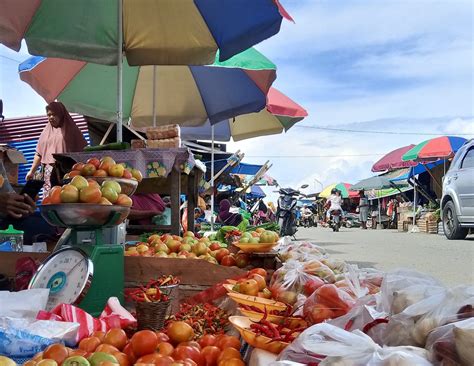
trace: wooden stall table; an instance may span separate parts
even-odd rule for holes
[[[198,198],[198,185],[205,169],[203,164],[195,160],[191,151],[186,148],[160,149],[148,149],[114,150],[58,154],[54,155],[59,164],[62,173],[67,173],[75,162],[84,162],[90,158],[101,158],[105,156],[110,156],[118,163],[124,163],[140,171],[145,179],[138,185],[136,193],[157,193],[161,195],[169,195],[171,200],[171,225],[161,226],[153,225],[149,227],[140,225],[129,226],[129,228],[144,231],[153,231],[170,232],[179,236],[180,228],[180,196],[182,192],[188,196],[188,212],[194,212]],[[190,214],[188,218],[188,227],[190,231],[194,231],[194,215]]]

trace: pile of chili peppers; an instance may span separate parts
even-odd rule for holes
[[[277,325],[272,323],[266,319],[268,314],[267,312],[264,312],[264,316],[259,322],[253,321],[249,328],[256,334],[264,336],[269,338],[273,341],[278,341],[285,342],[289,343],[295,340],[298,335],[308,327],[303,327],[294,329],[290,329],[286,321],[282,323]]]
[[[224,333],[227,327],[229,326],[228,315],[225,311],[209,303],[192,305],[187,303],[182,303],[180,306],[180,311],[176,314],[168,318],[167,322],[176,321],[184,321],[190,325],[194,330],[196,340],[206,334],[217,334]]]
[[[178,278],[170,275],[168,276],[163,276],[157,279],[150,280],[147,284],[129,292],[126,296],[135,302],[160,302],[169,301],[169,295],[163,292],[160,288],[165,286],[176,285],[180,282]]]
[[[290,305],[289,304],[285,310],[277,310],[275,309],[268,312],[269,315],[273,315],[285,317],[294,317],[303,318],[300,316],[296,316],[294,315],[294,311]],[[251,311],[264,314],[266,312],[257,307],[243,304],[238,305],[243,309],[249,311]]]

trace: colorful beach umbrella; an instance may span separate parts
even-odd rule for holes
[[[332,189],[337,189],[340,191],[343,198],[353,198],[358,197],[358,192],[352,191],[350,190],[352,186],[351,184],[347,183],[333,183],[324,188],[319,194],[319,197],[326,198],[328,198],[331,194]]]
[[[243,114],[260,111],[266,104],[266,95],[276,76],[276,67],[271,61],[254,49],[248,49],[227,61],[219,62],[217,56],[214,64],[207,66],[151,66],[131,67],[124,60],[123,71],[123,121],[131,120],[134,127],[153,126],[153,116],[156,116],[156,125],[177,124],[200,125],[209,120],[212,124]],[[116,67],[65,59],[36,57],[26,60],[19,67],[20,78],[27,83],[48,102],[55,100],[61,101],[70,111],[108,121],[115,121],[116,109],[115,91],[117,87]]]
[[[408,151],[402,156],[402,160],[405,161],[428,162],[440,159],[445,159],[452,158],[460,147],[466,142],[465,138],[453,136],[442,136],[436,138],[430,139],[422,142]]]
[[[408,151],[412,149],[416,145],[413,144],[406,146],[394,150],[385,155],[372,166],[372,172],[376,172],[391,171],[398,169],[411,167],[417,165],[417,163],[412,161],[403,161],[402,156]]]
[[[216,50],[220,50],[220,61],[226,60],[279,32],[283,17],[293,20],[276,0],[99,0],[0,0],[0,43],[16,51],[20,49],[22,39],[25,39],[30,54],[48,57],[56,57],[112,65],[116,65],[119,61],[118,44],[124,51],[129,65],[199,65],[212,63],[216,55]]]
[[[267,97],[267,101],[266,108],[257,113],[253,113],[244,115],[240,115],[232,119],[226,120],[215,124],[214,133],[214,141],[230,141],[231,137],[236,141],[266,135],[277,134],[288,131],[294,124],[302,120],[308,115],[305,109],[285,95],[274,88],[270,88]],[[181,137],[185,140],[211,140],[213,135],[211,125],[208,120],[204,125],[197,127],[183,127],[181,130]]]

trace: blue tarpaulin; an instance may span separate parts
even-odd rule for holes
[[[258,198],[262,198],[266,197],[265,193],[263,191],[259,186],[255,185],[254,184],[251,188],[251,192],[248,195],[252,197]]]
[[[410,170],[405,174],[395,178],[391,179],[390,180],[394,182],[397,181],[407,180],[412,177],[419,174],[426,172],[428,167],[428,169],[432,169],[437,166],[443,164],[443,160],[440,160],[435,162],[427,164],[419,164],[414,167],[410,168]]]
[[[251,175],[255,175],[262,167],[262,165],[240,163],[236,166],[225,170],[229,173],[236,174]],[[214,168],[216,173],[222,169],[227,163],[227,160],[216,160],[214,163]],[[208,171],[210,171],[211,163],[212,162],[206,162],[206,166],[208,169]]]

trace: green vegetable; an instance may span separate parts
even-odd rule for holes
[[[84,149],[85,152],[103,151],[106,150],[126,150],[131,148],[130,144],[126,142],[117,142],[113,143],[95,146],[86,146]]]

